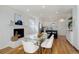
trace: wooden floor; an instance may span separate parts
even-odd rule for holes
[[[78,52],[75,48],[71,47],[73,46],[69,44],[65,36],[59,36],[58,39],[54,39],[54,42],[51,49],[40,48],[37,52],[33,53],[36,54],[78,54],[79,52],[79,50]],[[21,44],[19,47],[12,49],[5,53],[6,54],[28,54],[24,52],[23,47]]]
[[[0,49],[0,54],[3,54],[9,51],[10,50],[14,49],[10,47],[7,47],[3,49]]]

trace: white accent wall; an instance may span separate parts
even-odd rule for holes
[[[20,45],[21,44],[21,40],[15,41],[17,42],[13,42],[12,43],[11,38],[13,35],[13,29],[10,25],[10,20],[14,20],[14,14],[17,13],[23,15],[21,16],[25,15],[23,13],[8,7],[2,6],[0,6],[0,49],[4,48],[8,46],[15,48],[16,47]]]

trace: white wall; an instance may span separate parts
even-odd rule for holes
[[[21,44],[21,41],[19,40],[15,42],[11,42],[11,38],[13,34],[13,30],[11,26],[9,26],[10,24],[10,20],[14,20],[14,14],[17,13],[23,15],[21,16],[25,15],[23,13],[8,7],[4,6],[0,6],[0,49],[5,47],[9,45],[10,46],[14,48],[15,47]],[[17,42],[17,43],[16,44],[16,42]]]
[[[79,6],[75,6],[72,11],[73,13],[72,12],[73,20],[73,30],[69,32],[68,31],[67,37],[68,35],[68,40],[73,46],[79,50]]]
[[[79,51],[79,4],[77,7],[77,24],[76,22],[77,26],[77,34],[76,32],[77,36],[76,45],[76,47]]]
[[[78,31],[77,26],[78,28],[77,24],[78,26],[77,21],[77,6],[75,6],[72,11],[73,11],[73,39],[71,40],[72,42],[72,46],[73,44],[76,48],[77,44],[77,36],[78,38],[77,33]]]
[[[60,20],[57,24],[58,30],[58,35],[66,35],[66,31],[68,26],[66,24],[67,21],[66,18],[64,22],[60,22]]]

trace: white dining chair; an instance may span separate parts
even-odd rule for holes
[[[26,42],[22,40],[23,47],[25,52],[28,53],[32,53],[36,52],[39,48],[39,46],[35,45],[33,42],[27,41]]]
[[[52,48],[54,37],[54,35],[52,35],[49,39],[45,39],[43,43],[42,42],[41,47],[46,48]]]

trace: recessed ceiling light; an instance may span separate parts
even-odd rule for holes
[[[57,14],[60,12],[56,11],[56,15]]]
[[[26,9],[27,12],[31,11],[29,10],[31,9]]]
[[[47,6],[43,5],[42,8],[45,8]]]
[[[60,19],[60,22],[64,22],[65,20],[64,19]]]

